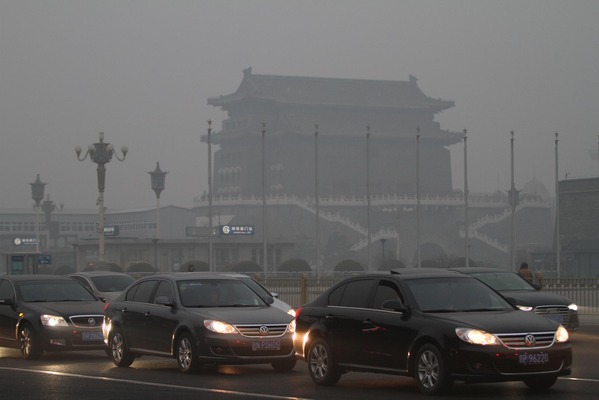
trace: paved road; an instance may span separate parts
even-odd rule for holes
[[[23,361],[16,350],[0,349],[0,393],[2,398],[75,400],[110,399],[180,399],[199,398],[203,400],[222,399],[302,399],[329,400],[333,399],[362,400],[366,398],[373,400],[395,398],[399,396],[403,399],[423,399],[412,379],[401,377],[369,374],[351,373],[343,376],[335,387],[316,387],[308,376],[305,363],[300,362],[292,373],[278,374],[269,366],[250,366],[222,367],[207,369],[200,374],[188,376],[179,373],[174,360],[151,357],[143,357],[135,361],[130,369],[115,368],[102,351],[45,354],[42,359],[35,361]],[[512,383],[468,385],[457,383],[449,396],[437,398],[496,399],[516,399],[532,397],[545,399],[595,400],[599,391],[599,370],[596,366],[599,359],[599,317],[583,317],[581,330],[573,335],[574,353],[574,371],[571,377],[560,378],[553,389],[541,395],[532,395],[522,383],[516,382]]]

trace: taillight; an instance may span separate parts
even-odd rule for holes
[[[296,309],[295,316],[296,321],[299,317],[302,310],[302,307],[298,307],[298,308]]]
[[[109,305],[108,301],[107,303],[105,303],[104,308],[104,312],[105,314]]]

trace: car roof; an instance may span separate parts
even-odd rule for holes
[[[60,275],[40,274],[26,274],[22,275],[6,275],[2,276],[3,279],[7,279],[13,282],[23,282],[44,281],[68,281],[72,282],[73,280],[65,276]]]
[[[178,281],[194,279],[220,279],[237,280],[241,277],[245,277],[244,275],[240,275],[228,273],[204,272],[174,272],[172,273],[158,273],[146,276],[139,279],[138,281],[155,279],[156,278],[167,278],[174,281]]]
[[[392,275],[415,276],[425,276],[430,277],[431,274],[441,276],[457,276],[459,272],[443,268],[400,268],[398,269],[389,270]]]
[[[458,272],[467,274],[470,273],[480,273],[484,272],[491,273],[513,273],[513,271],[505,269],[498,268],[484,267],[461,267],[457,268],[450,268],[450,270]]]
[[[107,271],[80,271],[82,272],[78,272],[67,274],[66,276],[70,277],[71,276],[82,276],[86,277],[103,276],[125,275],[130,276],[129,274],[121,272]]]

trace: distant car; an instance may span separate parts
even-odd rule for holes
[[[240,274],[227,274],[235,277],[243,282],[247,285],[253,290],[261,296],[265,295],[273,297],[273,302],[271,305],[280,309],[284,311],[293,317],[295,316],[295,312],[294,308],[287,303],[282,301],[278,298],[280,296],[275,292],[271,292],[260,283],[251,277],[246,275]]]
[[[540,290],[540,286],[531,284],[516,273],[511,271],[495,268],[470,267],[466,268],[452,268],[451,270],[470,275],[478,279],[499,292],[513,304],[521,310],[526,311],[532,311],[537,314],[556,321],[561,324],[570,331],[575,331],[579,328],[578,306],[568,298],[555,294],[545,292]]]
[[[68,274],[67,276],[77,281],[87,288],[91,292],[101,299],[106,300],[111,300],[115,298],[126,288],[136,280],[130,274],[107,271],[91,271],[89,272],[80,272]]]
[[[497,292],[470,276],[445,270],[437,272],[403,269],[391,274],[366,274],[347,278],[331,287],[314,301],[298,309],[296,319],[295,347],[298,357],[307,361],[309,375],[317,385],[334,385],[344,372],[355,371],[406,375],[414,378],[420,391],[426,394],[439,394],[449,390],[454,381],[479,382],[522,381],[532,389],[545,389],[551,387],[559,376],[571,374],[572,350],[567,330],[557,322],[518,310]]]
[[[297,361],[294,353],[292,336],[295,329],[294,319],[289,314],[271,305],[272,296],[260,296],[237,277],[224,274],[197,272],[158,274],[140,279],[115,299],[106,305],[104,313],[103,334],[113,363],[119,367],[129,367],[136,357],[145,354],[175,358],[180,372],[187,373],[198,371],[203,364],[253,364],[270,363],[276,371],[288,371],[293,369]]]
[[[77,350],[96,350],[105,348],[101,331],[104,303],[93,295],[79,283],[67,277],[52,275],[5,275],[0,277],[0,346],[20,349],[23,359],[38,359],[44,351]]]

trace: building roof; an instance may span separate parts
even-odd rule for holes
[[[417,79],[411,75],[409,81],[396,81],[309,77],[266,75],[252,74],[252,68],[246,68],[243,79],[237,90],[232,94],[209,98],[208,104],[225,108],[230,104],[249,98],[259,99],[287,104],[322,106],[373,107],[411,109],[422,109],[439,112],[455,105],[453,101],[432,98],[425,95],[417,85]]]

